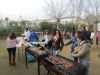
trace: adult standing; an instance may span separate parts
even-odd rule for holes
[[[81,33],[82,31],[82,35],[84,35],[85,41],[89,43],[90,41],[90,39],[91,33],[89,29],[85,27],[83,27]]]
[[[38,41],[38,37],[33,28],[30,32],[29,39],[28,41],[31,42],[37,42]]]
[[[60,34],[60,30],[56,30],[54,33],[53,42],[52,48],[53,50],[53,55],[58,55],[59,53],[63,48],[64,44],[61,33]]]
[[[91,37],[90,35],[91,42],[90,40],[91,46],[93,44],[94,34],[93,30],[92,32],[91,30]]]
[[[30,29],[28,28],[26,28],[24,34],[22,35],[26,36],[24,38],[27,42],[29,39],[30,33]]]
[[[84,75],[88,75],[89,64],[90,56],[90,47],[89,43],[86,42],[85,39],[84,35],[82,33],[78,33],[77,38],[78,43],[79,41],[79,47],[72,53],[71,54],[72,57],[77,57],[79,61],[78,62],[82,64],[83,64],[84,68]]]
[[[71,47],[71,53],[73,53],[75,49],[76,48],[77,48],[79,44],[77,40],[77,33],[81,32],[79,31],[77,31],[73,37],[72,35],[72,37],[69,41],[65,43],[65,46],[72,44]],[[76,61],[77,63],[78,59],[77,57],[76,57],[74,57],[74,61]]]
[[[46,30],[45,33],[44,37],[45,41],[45,46],[46,50],[51,49],[52,45],[52,36],[50,34],[49,30]]]
[[[15,60],[16,48],[16,44],[17,42],[15,33],[10,33],[9,36],[8,35],[6,42],[7,40],[7,49],[9,56],[9,65],[15,65],[16,64]]]

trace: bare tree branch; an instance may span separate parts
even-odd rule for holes
[[[60,18],[66,15],[66,10],[67,12],[68,8],[65,2],[65,0],[49,0],[49,2],[46,2],[46,13],[48,14],[49,11],[49,16],[53,18]]]

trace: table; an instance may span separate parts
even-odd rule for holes
[[[41,65],[40,63],[41,63],[41,59],[43,59],[43,57],[46,57],[47,55],[45,52],[44,54],[38,54],[38,52],[36,52],[37,50],[34,51],[33,50],[31,50],[31,48],[28,48],[29,47],[25,48],[25,59],[26,59],[26,68],[28,68],[28,63],[27,63],[27,53],[30,53],[31,55],[35,56],[38,60],[37,66],[38,66],[38,75],[40,75],[40,65]],[[38,49],[39,50],[39,49]]]
[[[53,63],[55,62],[50,61],[48,57],[43,58],[42,62],[41,60],[42,63],[48,71],[47,75],[52,75],[52,71],[54,73],[56,73],[56,75],[83,75],[84,69],[83,65],[79,63],[73,61],[60,55],[57,55],[57,57],[62,59],[64,62],[64,60],[69,62],[73,64],[73,67],[69,69],[66,68],[61,64],[62,65],[58,64]]]
[[[28,43],[37,44],[45,44],[45,42],[30,42]]]
[[[25,52],[26,62],[26,68],[28,68],[27,57],[27,52],[36,57],[37,57],[38,61],[37,60],[38,71],[38,75],[40,75],[40,65],[42,65],[46,68],[48,72],[47,75],[52,75],[52,73],[55,73],[57,75],[83,75],[83,70],[84,72],[83,68],[84,69],[83,65],[79,63],[73,61],[60,55],[57,55],[57,57],[67,61],[73,64],[74,65],[73,68],[69,69],[66,68],[61,65],[56,64],[50,61],[49,59],[49,55],[45,53],[46,54],[43,54],[39,55],[38,53],[34,52],[36,51],[38,51],[34,49],[35,51],[30,50],[32,49],[30,48],[25,48]],[[53,56],[52,54],[51,56]],[[36,49],[37,49],[37,48],[36,47]]]

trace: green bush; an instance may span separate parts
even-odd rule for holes
[[[7,33],[7,29],[5,28],[0,28],[0,37],[6,37],[8,32]]]
[[[0,37],[7,37],[10,32],[15,32],[15,33],[18,37],[21,33],[22,34],[23,31],[21,27],[19,26],[9,26],[5,28],[0,28]]]
[[[43,31],[47,29],[49,30],[53,30],[54,28],[54,24],[51,22],[44,21],[39,24],[40,26],[40,30]]]

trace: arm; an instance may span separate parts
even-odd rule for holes
[[[89,51],[89,49],[88,45],[84,45],[81,49],[78,50],[78,53],[74,54],[76,53],[72,53],[71,56],[74,57],[80,57],[84,55],[87,51],[88,49]]]
[[[72,43],[73,42],[69,41],[68,42],[64,44],[66,46]]]
[[[76,42],[75,38],[71,38],[65,45],[66,46],[72,43]]]

